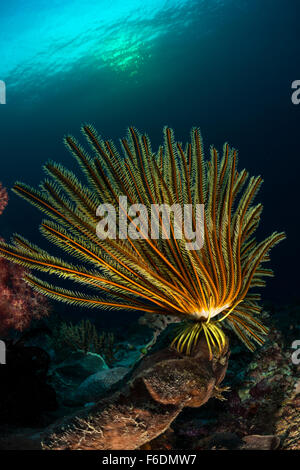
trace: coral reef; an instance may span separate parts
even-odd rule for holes
[[[299,378],[299,366],[293,364],[291,356],[292,352],[291,345],[295,337],[300,306],[290,306],[272,309],[272,316],[280,328],[276,327],[265,311],[262,317],[271,324],[269,338],[265,345],[252,355],[244,351],[231,337],[231,356],[224,384],[230,387],[230,391],[226,395],[227,400],[223,402],[209,402],[202,408],[191,413],[187,408],[180,414],[166,435],[160,436],[157,441],[150,443],[150,448],[192,449],[198,451],[216,449],[237,449],[241,450],[252,449],[300,449],[299,422],[300,393]]]
[[[228,362],[228,345],[224,348],[222,355],[216,356],[210,361],[207,345],[202,339],[192,357],[184,356],[169,348],[157,352],[144,358],[134,372],[130,382],[112,396],[102,400],[88,412],[83,413],[75,418],[66,420],[47,431],[43,447],[52,449],[113,450],[131,450],[139,448],[156,437],[167,429],[184,407],[200,407],[212,397],[220,397],[221,390],[219,386],[225,375]]]
[[[139,322],[152,328],[153,338],[134,356],[141,361],[128,368],[119,362],[113,334],[100,334],[88,319],[76,325],[62,323],[56,333],[57,347],[70,349],[70,357],[52,367],[50,381],[64,392],[56,394],[63,406],[85,405],[84,409],[52,425],[41,433],[29,438],[28,447],[44,448],[53,449],[136,449],[155,446],[157,436],[166,448],[176,448],[193,436],[188,448],[197,450],[217,448],[276,448],[280,445],[286,416],[294,416],[293,408],[298,402],[297,394],[290,396],[294,381],[276,329],[271,330],[270,339],[252,361],[231,337],[233,356],[238,349],[237,361],[229,365],[227,383],[232,389],[223,409],[223,392],[229,389],[220,387],[228,367],[229,345],[223,327],[236,334],[251,351],[255,351],[255,343],[262,345],[268,330],[256,317],[269,321],[258,302],[260,296],[248,290],[265,285],[263,277],[272,275],[272,271],[261,267],[269,258],[269,250],[284,238],[284,234],[275,232],[259,244],[253,236],[259,223],[262,206],[252,204],[262,181],[261,177],[249,178],[245,170],[237,172],[237,152],[225,144],[222,158],[213,147],[210,160],[205,161],[199,129],[194,128],[185,150],[175,141],[172,129],[164,128],[164,144],[155,155],[152,151],[149,138],[130,128],[127,140],[122,140],[125,158],[121,158],[112,142],[101,140],[90,125],[82,129],[96,155],[90,158],[72,137],[66,137],[66,144],[82,167],[89,183],[85,188],[73,174],[55,163],[47,163],[46,170],[53,180],[46,179],[40,192],[16,182],[14,190],[54,220],[42,222],[41,232],[57,246],[80,260],[80,265],[70,264],[16,235],[12,244],[0,241],[0,273],[0,334],[6,334],[10,328],[23,330],[33,317],[38,318],[47,312],[47,305],[41,294],[76,305],[134,310],[147,313]],[[186,249],[191,240],[184,231],[181,239],[175,236],[178,226],[176,215],[170,221],[170,236],[152,239],[145,237],[143,219],[135,226],[137,237],[119,239],[98,237],[96,210],[102,201],[116,207],[118,197],[125,194],[131,203],[143,203],[147,209],[154,203],[192,207],[191,228],[196,226],[196,206],[203,203],[205,210],[203,227],[205,237],[203,249]],[[26,272],[24,268],[30,268],[79,283],[85,290],[81,293],[53,285]],[[172,334],[171,347],[160,349],[160,338]],[[291,431],[288,446],[297,447],[297,439]],[[275,371],[278,364],[285,376],[284,382]],[[166,229],[162,215],[157,213],[162,230]],[[38,293],[33,293],[23,279],[23,275]],[[288,408],[282,406],[285,395],[289,395]],[[0,189],[4,207],[6,192]],[[213,407],[209,398],[219,398]],[[66,397],[61,396],[68,389],[73,392]],[[189,408],[199,408],[192,415]],[[156,352],[147,354],[153,345]],[[21,267],[13,265],[9,261],[19,263]]]
[[[300,397],[299,366],[294,364],[291,359],[292,351],[291,344],[298,336],[299,305],[290,305],[278,308],[268,305],[271,317],[265,311],[261,317],[270,324],[270,333],[265,345],[253,354],[243,349],[233,335],[230,339],[231,347],[231,356],[222,386],[231,388],[225,395],[227,401],[209,400],[199,408],[184,407],[179,413],[174,404],[161,404],[170,400],[184,402],[184,392],[190,393],[189,386],[197,388],[191,393],[200,394],[201,375],[206,381],[204,369],[195,367],[190,362],[191,358],[180,355],[173,350],[163,350],[161,335],[154,347],[158,352],[147,355],[133,371],[111,389],[111,383],[119,379],[127,371],[117,365],[112,369],[106,369],[88,376],[78,387],[72,380],[71,389],[81,393],[73,398],[82,407],[86,400],[99,401],[97,405],[85,407],[86,411],[79,413],[79,409],[69,408],[59,412],[62,420],[49,428],[36,430],[14,428],[10,435],[0,428],[0,449],[40,449],[42,439],[51,446],[55,444],[50,436],[57,431],[57,445],[75,447],[78,438],[84,436],[84,446],[87,442],[89,434],[95,440],[93,445],[111,448],[108,441],[112,435],[112,445],[125,446],[126,433],[122,438],[122,432],[128,432],[133,441],[132,445],[147,450],[170,450],[175,449],[199,451],[209,449],[300,449],[299,424],[299,401]],[[63,424],[69,425],[65,432],[70,431],[69,440],[64,439]],[[187,371],[182,387],[177,386],[181,381],[183,371]],[[67,413],[79,414],[79,419],[66,417]],[[108,384],[108,394],[103,396],[103,392]],[[87,429],[87,422],[91,422],[92,428]],[[101,439],[102,424],[104,427],[104,434]],[[188,363],[196,374],[192,375]],[[164,345],[170,341],[165,337]],[[218,390],[214,390],[214,394],[218,395]],[[141,429],[146,432],[138,434]],[[183,360],[183,370],[180,365]]]
[[[191,356],[185,356],[173,349],[168,348],[162,349],[143,358],[140,363],[133,371],[129,381],[125,380],[122,387],[117,387],[115,393],[101,400],[93,407],[59,420],[46,428],[29,432],[25,431],[14,432],[10,435],[0,433],[0,449],[43,449],[122,450],[139,449],[167,430],[174,420],[185,407],[199,408],[213,397],[222,398],[220,385],[224,378],[228,364],[229,355],[227,342],[222,354],[214,356],[210,361],[208,347],[203,337]]]

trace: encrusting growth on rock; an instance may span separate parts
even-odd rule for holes
[[[55,450],[131,450],[137,449],[155,438],[166,430],[184,407],[200,407],[213,397],[222,398],[220,385],[226,373],[229,355],[227,339],[226,345],[221,354],[216,352],[212,360],[209,359],[209,350],[203,337],[191,356],[185,356],[176,351],[169,348],[161,350],[144,358],[133,374],[130,381],[119,391],[109,398],[102,400],[90,410],[72,419],[68,419],[49,429],[43,440],[43,448]]]

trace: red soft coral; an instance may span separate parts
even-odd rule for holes
[[[7,204],[8,200],[8,196],[7,192],[5,188],[4,189],[1,183],[0,184],[0,215],[1,215],[3,211]]]
[[[23,279],[25,272],[23,268],[0,257],[0,336],[5,336],[10,329],[21,331],[27,328],[33,318],[40,318],[49,313],[49,305],[45,297],[40,294],[33,291],[30,287]],[[0,183],[0,215],[7,204],[8,198],[7,193]]]
[[[49,306],[46,298],[40,294],[33,291],[27,283],[23,279],[25,271],[23,268],[4,259],[0,259],[0,335],[3,336],[11,329],[21,331],[27,328],[33,318],[40,318],[49,313]]]

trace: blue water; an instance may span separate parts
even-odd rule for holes
[[[289,239],[273,250],[272,262],[276,275],[265,290],[264,299],[285,303],[298,296],[298,200],[300,148],[299,129],[300,107],[291,103],[291,82],[300,78],[300,46],[298,26],[300,0],[187,0],[77,1],[14,0],[0,4],[0,79],[7,83],[7,105],[0,105],[0,134],[1,138],[0,181],[10,188],[16,179],[37,185],[43,176],[41,164],[50,158],[72,167],[72,159],[62,144],[63,134],[70,133],[78,136],[81,123],[92,122],[104,137],[116,139],[125,135],[126,126],[133,125],[149,134],[155,148],[160,142],[163,125],[173,126],[178,139],[185,141],[193,124],[201,127],[206,149],[213,143],[220,148],[225,140],[240,150],[240,168],[245,167],[253,174],[262,174],[265,182],[259,197],[265,207],[258,236],[262,237],[274,230],[286,230]],[[7,238],[16,231],[36,241],[40,239],[37,227],[42,216],[33,208],[11,193],[9,206],[0,219],[0,233]]]

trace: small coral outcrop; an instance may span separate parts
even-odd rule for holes
[[[103,356],[107,364],[110,366],[116,361],[115,354],[117,352],[118,348],[115,342],[114,334],[109,332],[104,332],[99,334],[94,324],[87,319],[83,319],[82,321],[75,325],[71,323],[69,324],[64,322],[56,328],[54,332],[55,342],[55,349],[65,351],[71,350],[76,351],[80,350],[85,353],[92,352]]]

